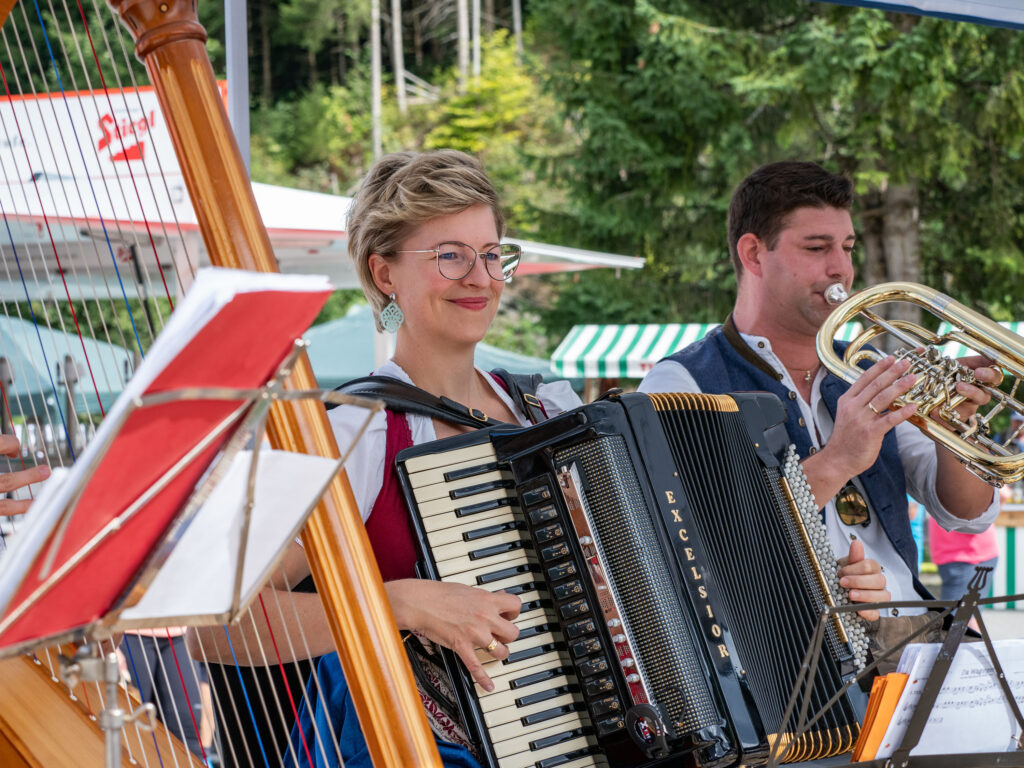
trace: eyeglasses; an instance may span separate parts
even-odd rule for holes
[[[856,486],[850,481],[841,490],[835,499],[836,509],[840,519],[844,524],[852,526],[857,525],[867,527],[870,522],[870,511],[866,501]]]
[[[486,270],[491,279],[504,281],[512,277],[518,266],[522,256],[522,249],[519,245],[509,243],[496,245],[483,252],[478,252],[470,246],[459,242],[442,242],[432,249],[422,250],[401,250],[394,253],[434,253],[440,274],[449,280],[459,280],[467,276],[474,267],[478,256],[483,256]]]

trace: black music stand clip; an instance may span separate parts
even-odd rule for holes
[[[785,734],[798,702],[802,700],[794,734],[798,737],[806,733],[852,686],[860,684],[876,671],[880,664],[929,631],[943,625],[949,616],[952,621],[900,744],[891,756],[853,763],[841,763],[852,768],[990,768],[994,766],[1024,766],[1024,719],[996,653],[979,608],[1024,599],[1024,595],[981,598],[991,567],[978,566],[964,597],[959,602],[924,600],[831,606],[822,610],[778,731]],[[1021,732],[1015,752],[910,756],[911,752],[918,744],[951,665],[972,618],[976,620],[979,632],[1004,697]],[[812,716],[808,716],[810,697],[827,625],[838,614],[866,610],[888,610],[920,607],[932,609],[930,620],[876,658],[847,683]],[[781,740],[772,745],[767,768],[778,768],[796,740],[783,744]]]

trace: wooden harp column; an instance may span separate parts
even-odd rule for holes
[[[218,91],[205,47],[206,33],[197,18],[195,3],[184,0],[110,0],[136,42],[136,54],[147,69],[163,110],[206,247],[213,265],[267,272],[279,270]],[[314,580],[329,619],[332,633],[375,766],[441,766],[370,546],[345,473],[339,475],[301,534]],[[338,449],[321,403],[309,401],[276,405],[266,428],[275,448],[338,457]],[[307,356],[302,355],[288,386],[302,389],[316,387]]]

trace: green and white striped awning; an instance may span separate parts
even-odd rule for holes
[[[574,326],[552,355],[552,369],[561,376],[593,378],[641,378],[661,359],[704,337],[718,323],[706,324],[684,324],[580,325]],[[851,340],[860,331],[861,325],[854,323],[843,327],[840,339]]]

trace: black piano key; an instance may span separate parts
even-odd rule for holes
[[[503,554],[524,548],[526,542],[520,541],[516,541],[470,551],[469,556],[470,561],[488,558],[499,554]]]
[[[536,751],[542,749],[589,734],[590,729],[585,727],[579,727],[574,729],[542,738],[529,742],[529,747],[531,751]]]
[[[570,752],[563,755],[556,756],[540,761],[535,764],[535,768],[557,768],[557,767],[589,755],[594,754],[599,751],[598,747],[588,747]]]
[[[520,632],[516,639],[521,640],[529,637],[554,631],[557,629],[556,625],[549,623],[543,623],[531,627],[523,628]]]
[[[559,649],[559,645],[555,643],[549,643],[516,651],[510,654],[508,658],[502,663],[508,664],[554,652]]]
[[[542,582],[531,581],[523,584],[507,587],[501,591],[503,591],[512,595],[517,595],[539,590],[546,589],[546,585]]]
[[[556,668],[530,674],[513,680],[509,683],[509,688],[514,689],[523,688],[557,677],[571,674],[571,667],[561,666]]]
[[[503,523],[497,524],[463,532],[462,539],[467,542],[477,540],[502,533],[522,527],[516,520]]]
[[[520,615],[542,608],[551,608],[552,604],[550,600],[540,599],[523,603],[520,610]]]
[[[452,482],[476,475],[493,471],[500,468],[500,464],[495,461],[490,463],[462,468],[443,473],[443,476],[446,482]]]
[[[579,687],[572,684],[567,684],[544,690],[529,694],[515,700],[516,707],[523,707],[554,698],[567,693],[574,693],[579,691]]]
[[[449,491],[449,497],[454,500],[464,498],[494,490],[511,488],[513,484],[511,480],[496,480]]]
[[[538,724],[557,717],[575,712],[580,711],[584,708],[582,703],[575,702],[528,715],[519,719],[523,725],[530,726]]]
[[[515,503],[514,499],[508,497],[498,498],[473,504],[462,507],[455,508],[454,512],[456,517],[460,518],[496,509],[505,506],[511,506]]]
[[[522,564],[511,567],[497,570],[486,574],[476,576],[476,583],[480,586],[510,578],[523,573],[537,572],[536,567],[530,564]]]

